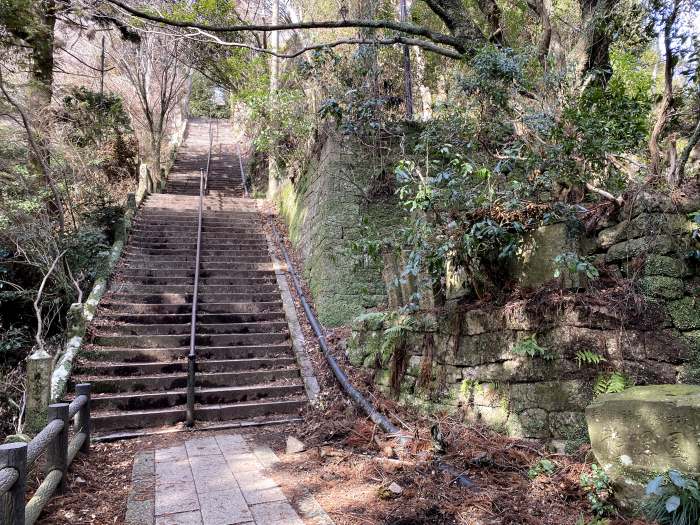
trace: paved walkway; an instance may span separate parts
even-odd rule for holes
[[[153,523],[153,517],[156,525],[231,525],[240,524],[273,525],[304,525],[305,521],[301,519],[275,481],[264,475],[264,470],[274,465],[279,459],[269,447],[249,445],[241,434],[214,436],[188,440],[182,445],[159,449],[151,457],[140,455],[135,459],[130,507],[127,513],[127,523]],[[309,523],[333,523],[310,496],[302,505]],[[139,492],[151,490],[155,481],[155,502],[149,502],[147,498],[139,497]],[[144,518],[148,515],[154,516],[149,520]]]

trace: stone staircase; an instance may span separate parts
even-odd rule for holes
[[[91,343],[83,354],[73,381],[93,383],[93,422],[98,433],[171,425],[185,420],[187,369],[196,250],[200,168],[205,166],[209,144],[209,123],[200,121],[192,123],[163,193],[149,196],[137,214],[126,248],[91,328]],[[253,200],[241,198],[242,187],[238,162],[227,124],[216,123],[208,193],[204,202],[196,342],[197,358],[195,413],[198,423],[255,418],[274,418],[297,413],[307,401],[299,369],[293,354],[285,315],[261,220]]]

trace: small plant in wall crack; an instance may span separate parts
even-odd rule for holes
[[[593,390],[595,396],[611,393],[620,393],[630,386],[634,384],[632,380],[620,372],[614,371],[613,372],[600,374],[596,380]]]
[[[536,340],[536,336],[535,335],[522,339],[516,343],[512,350],[512,352],[518,355],[533,358],[539,357],[546,360],[551,360],[555,358],[555,354],[552,353],[547,349],[539,345]]]
[[[578,254],[571,252],[566,252],[558,255],[554,258],[555,269],[553,274],[555,278],[561,278],[567,276],[573,280],[580,275],[583,275],[590,280],[596,280],[599,276],[599,270],[590,262],[589,258],[579,256]]]
[[[576,353],[576,359],[579,369],[583,365],[598,365],[603,362],[607,362],[606,358],[592,351],[587,350],[583,350]]]
[[[647,499],[643,506],[643,512],[647,517],[660,525],[697,525],[700,521],[700,489],[697,481],[685,476],[676,470],[671,470],[656,477],[649,481],[646,487],[646,493]]]

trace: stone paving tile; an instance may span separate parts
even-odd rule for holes
[[[269,489],[278,487],[278,484],[270,478],[263,475],[258,471],[241,471],[233,473],[236,479],[243,492],[248,491]]]
[[[268,446],[253,446],[253,452],[257,459],[262,463],[265,468],[270,468],[279,462],[279,459],[272,449]]]
[[[231,525],[249,522],[253,519],[252,515],[241,492],[237,489],[201,494],[200,496],[201,510],[203,525]]]
[[[172,514],[165,516],[159,516],[156,518],[155,525],[202,525],[201,513],[197,511],[182,513]]]
[[[194,483],[176,483],[174,484],[164,484],[156,487],[155,504],[155,515],[158,516],[185,512],[199,510],[200,506],[195,488]]]
[[[237,487],[237,483],[222,454],[216,456],[196,456],[191,458],[190,462],[196,488],[198,493],[215,492]]]
[[[215,437],[221,451],[225,455],[235,455],[249,453],[250,449],[244,438],[240,435],[220,435]]]
[[[241,472],[250,471],[263,470],[263,466],[254,454],[250,453],[244,454],[235,454],[231,455],[223,454],[229,466],[234,473]]]
[[[253,505],[251,509],[257,525],[305,525],[298,516],[291,505],[286,501],[277,501],[279,502],[264,503],[257,505]]]
[[[263,474],[265,468],[272,468],[279,460],[273,450],[266,446],[255,445],[250,447],[243,436],[234,434],[188,440],[183,446],[171,447],[159,450],[153,456],[135,459],[134,472],[134,482],[139,484],[139,479],[150,480],[151,487],[155,478],[155,508],[151,515],[155,515],[155,525],[304,525],[304,521],[299,517],[276,482]],[[332,521],[308,492],[300,501],[300,510],[309,525],[332,525]]]
[[[247,491],[243,490],[244,496],[248,504],[251,505],[281,501],[286,501],[286,496],[280,488],[272,488],[268,489]]]
[[[170,447],[156,450],[155,457],[156,463],[182,460],[186,460],[188,459],[186,450],[185,446],[181,445],[180,446]]]
[[[140,452],[135,455],[132,470],[132,479],[152,479],[155,474],[155,459],[153,451],[149,452]]]
[[[306,522],[315,525],[334,525],[334,523],[325,511],[312,495],[308,491],[304,490],[304,494],[296,500],[296,503],[301,515]]]
[[[132,482],[127,501],[127,506],[124,519],[125,525],[154,525],[154,488],[155,484],[154,455],[153,451],[146,452],[140,452],[135,455],[132,470]]]
[[[199,456],[216,455],[220,455],[221,451],[216,439],[213,437],[209,437],[205,438],[189,440],[185,444],[187,454],[190,458]]]
[[[193,483],[193,477],[189,461],[185,459],[171,462],[166,462],[156,463],[156,485],[182,483]]]

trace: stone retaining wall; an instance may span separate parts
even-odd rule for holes
[[[553,278],[553,256],[571,250],[607,266],[607,274],[619,277],[620,288],[579,290],[586,283],[561,282],[562,288],[579,288],[578,293],[569,290],[542,303],[542,297],[508,303],[505,307],[475,307],[460,301],[465,292],[457,274],[448,277],[448,301],[444,311],[427,313],[403,342],[388,350],[384,330],[390,324],[371,319],[354,325],[347,352],[352,364],[375,369],[375,384],[406,403],[433,410],[459,411],[467,420],[479,421],[516,436],[576,441],[586,436],[584,410],[593,398],[593,387],[599,375],[621,372],[636,384],[700,382],[700,272],[688,253],[697,247],[690,234],[698,226],[689,221],[688,214],[700,208],[700,202],[674,202],[643,194],[630,201],[616,218],[607,220],[597,230],[586,235],[564,223],[545,226],[532,234],[511,270],[523,288],[537,290]],[[534,341],[547,355],[530,357],[516,353],[528,341]],[[598,364],[579,362],[577,352],[593,352],[606,360]],[[411,295],[404,289],[398,296]]]
[[[370,265],[366,268],[357,268],[348,252],[353,242],[361,236],[361,222],[364,218],[379,229],[396,222],[397,208],[383,203],[368,203],[362,197],[367,181],[376,168],[371,160],[363,157],[359,146],[332,132],[324,141],[317,156],[311,159],[309,167],[299,180],[285,182],[276,199],[281,214],[289,228],[289,238],[303,257],[303,272],[312,294],[320,321],[326,326],[337,326],[349,321],[366,309],[376,306],[385,300],[386,293],[378,267]]]

